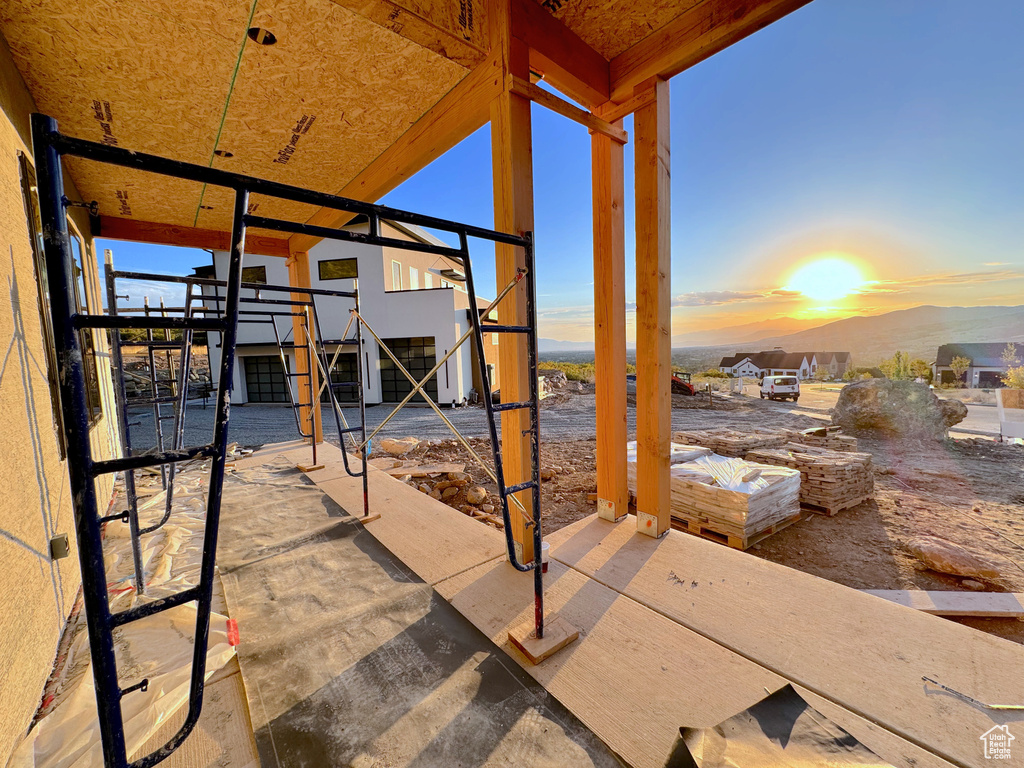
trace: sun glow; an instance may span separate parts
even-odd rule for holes
[[[856,265],[841,257],[828,257],[817,259],[798,268],[791,277],[786,289],[798,292],[808,298],[823,302],[829,302],[846,297],[865,284],[865,279]]]

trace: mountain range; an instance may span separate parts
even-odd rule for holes
[[[900,350],[931,363],[940,344],[959,342],[1024,342],[1024,306],[941,307],[926,305],[877,315],[852,317],[823,324],[796,318],[781,318],[677,335],[672,340],[674,362],[691,361],[691,366],[706,367],[717,364],[715,357],[733,353],[766,350],[780,347],[789,351],[849,351],[856,366],[875,365]],[[569,342],[550,339],[539,339],[539,349],[541,353],[593,351],[594,342]]]

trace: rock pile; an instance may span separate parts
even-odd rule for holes
[[[832,422],[842,427],[845,432],[856,435],[940,440],[944,438],[949,428],[963,420],[967,414],[967,407],[960,401],[939,399],[926,385],[908,381],[896,381],[885,379],[871,379],[850,384],[844,387],[832,412]]]

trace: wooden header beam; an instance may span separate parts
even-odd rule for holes
[[[511,0],[511,35],[526,43],[529,49],[529,64],[531,69],[542,74],[545,80],[560,91],[579,103],[591,109],[607,101],[610,95],[609,62],[534,0]]]
[[[585,126],[592,132],[605,135],[620,144],[628,143],[628,134],[621,126],[617,126],[560,98],[556,95],[537,86],[521,78],[509,75],[509,90],[546,108]]]
[[[805,5],[812,0],[706,0],[681,14],[668,24],[614,58],[610,63],[610,100],[620,103],[632,97],[634,87],[653,77],[667,79],[687,69]]]
[[[230,250],[231,233],[221,231],[104,216],[99,216],[99,230],[94,236],[108,239],[141,242],[183,247],[223,251]],[[246,253],[288,258],[290,254],[287,239],[272,237],[246,232]]]

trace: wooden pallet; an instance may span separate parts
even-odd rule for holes
[[[833,517],[841,511],[857,506],[860,504],[873,499],[873,494],[866,494],[853,500],[836,503],[829,506],[824,506],[801,501],[801,508],[809,512],[829,517]]]
[[[709,521],[700,521],[693,518],[683,518],[673,513],[671,524],[672,529],[681,531],[723,544],[735,549],[745,550],[758,543],[773,534],[805,518],[802,512],[776,523],[761,531],[745,535],[739,535],[734,532],[725,532],[712,528],[713,523]]]

